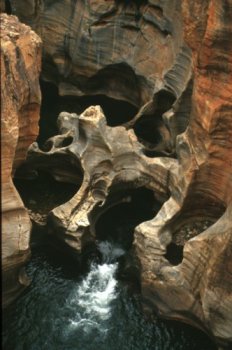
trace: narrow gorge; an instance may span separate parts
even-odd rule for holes
[[[2,214],[2,269],[4,317],[3,324],[3,345],[4,349],[133,350],[196,350],[230,349],[232,342],[232,39],[232,0],[226,0],[62,0],[1,0],[1,84]]]

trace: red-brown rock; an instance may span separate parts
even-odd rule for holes
[[[41,53],[41,39],[27,26],[20,23],[16,17],[1,14],[1,95],[2,109],[1,123],[2,133],[1,138],[2,160],[1,174],[2,182],[2,257],[3,279],[3,305],[6,306],[16,297],[27,283],[22,267],[30,254],[29,243],[31,224],[28,214],[18,193],[13,184],[12,177],[16,168],[25,160],[28,146],[37,137],[40,105],[40,95],[39,80]]]
[[[232,27],[232,5],[227,1],[210,0],[212,1],[183,1],[182,6],[185,38],[187,43],[193,50],[194,81],[190,122],[186,132],[177,137],[177,150],[180,162],[178,177],[171,191],[172,195],[170,200],[164,206],[154,220],[148,225],[141,225],[137,230],[135,246],[142,268],[142,291],[146,305],[154,305],[164,317],[179,319],[198,326],[212,334],[219,341],[232,341],[232,277],[231,272],[232,250],[232,151],[232,84],[232,43],[231,39]],[[214,225],[202,228],[195,237],[186,242],[184,246],[183,259],[179,258],[179,264],[175,266],[168,265],[161,253],[166,249],[166,258],[170,259],[169,246],[178,240],[181,231],[189,223],[202,222],[203,218],[213,220]],[[172,245],[173,250],[178,251],[178,246]],[[145,253],[145,247],[149,247]]]
[[[133,249],[138,261],[141,279],[141,290],[144,306],[151,311],[157,310],[162,317],[181,320],[205,330],[220,343],[231,341],[232,309],[231,247],[232,243],[232,170],[232,86],[232,8],[231,1],[221,0],[146,1],[138,8],[132,1],[130,7],[118,1],[83,1],[73,2],[57,1],[52,5],[46,1],[40,1],[36,7],[34,1],[13,1],[19,18],[31,25],[44,41],[44,63],[43,78],[57,84],[60,94],[74,96],[100,94],[127,101],[141,109],[133,121],[122,129],[106,127],[104,117],[98,108],[91,108],[80,116],[66,115],[66,122],[73,126],[50,140],[51,148],[43,152],[35,143],[30,150],[30,162],[38,167],[39,158],[56,177],[75,178],[66,171],[62,173],[56,161],[56,153],[72,161],[76,158],[76,167],[81,166],[84,171],[84,180],[80,191],[67,203],[53,210],[51,214],[56,231],[64,242],[79,251],[86,242],[89,231],[94,240],[94,208],[96,204],[105,202],[115,181],[118,189],[129,178],[130,186],[147,186],[166,201],[156,216],[136,227]],[[160,157],[146,153],[147,149],[130,128],[136,129],[136,123],[145,116],[156,122],[148,125],[162,140],[157,150],[164,156]],[[167,150],[168,143],[171,143],[179,159],[170,159]],[[64,150],[61,141],[67,137],[73,132],[71,144]],[[186,44],[193,50],[193,94],[191,80],[191,54]],[[137,128],[144,128],[142,122]],[[176,253],[178,260],[173,262]],[[124,141],[119,143],[120,135]]]

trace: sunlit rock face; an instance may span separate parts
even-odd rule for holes
[[[94,245],[100,234],[96,231],[102,216],[111,215],[113,206],[131,202],[136,196],[133,191],[141,188],[153,192],[154,218],[147,218],[134,228],[134,239],[130,254],[139,278],[144,309],[170,319],[178,319],[201,328],[214,337],[219,344],[231,342],[232,316],[232,281],[231,274],[232,248],[231,199],[232,195],[231,116],[232,103],[231,98],[231,38],[232,9],[227,0],[189,1],[65,1],[29,1],[12,1],[12,8],[22,21],[30,25],[42,37],[44,45],[42,78],[57,86],[60,96],[76,97],[74,110],[57,115],[58,134],[48,139],[43,145],[34,143],[30,146],[25,169],[46,171],[59,181],[77,184],[80,188],[69,201],[49,212],[49,228],[54,236],[79,255]],[[97,106],[84,110],[78,106],[80,96],[86,97],[85,106],[95,105],[109,106],[113,100],[128,102],[137,111],[121,124]]]
[[[2,258],[3,280],[3,302],[4,306],[11,302],[15,297],[25,286],[27,282],[23,273],[22,266],[29,255],[29,242],[31,223],[28,214],[18,193],[13,184],[11,176],[14,174],[16,168],[25,160],[28,146],[35,140],[38,133],[38,128],[40,101],[39,74],[40,70],[41,50],[41,39],[27,26],[20,23],[16,17],[1,14],[1,80],[2,84],[1,89],[1,145],[2,165],[1,169],[2,189]]]

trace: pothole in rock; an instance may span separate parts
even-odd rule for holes
[[[157,151],[153,149],[159,147],[158,151],[170,151],[167,148],[170,137],[170,132],[164,122],[162,117],[165,112],[170,109],[176,98],[169,92],[164,90],[161,90],[155,95],[153,105],[154,103],[154,112],[151,114],[147,114],[141,115],[139,119],[135,123],[134,127],[134,131],[139,140],[146,148],[145,153],[147,152],[149,157],[156,156],[156,152],[155,154],[149,152]]]
[[[186,242],[190,239],[198,235],[205,230],[215,223],[216,220],[208,219],[206,220],[200,220],[183,225],[180,229],[173,234],[172,242],[167,246],[166,251],[165,258],[173,265],[177,265],[181,263],[183,259],[183,249]]]
[[[156,200],[152,191],[144,187],[139,187],[141,188],[126,190],[120,193],[112,194],[101,209],[101,211],[95,224],[95,232],[96,238],[100,241],[109,240],[127,250],[131,247],[134,236],[134,230],[136,226],[145,221],[152,219],[161,207],[161,203]]]
[[[173,242],[178,245],[183,245],[190,239],[196,236],[207,229],[208,228],[212,225],[213,225],[215,221],[213,220],[201,220],[203,221],[198,221],[187,224],[180,228],[180,230],[174,234],[173,238]]]
[[[41,147],[47,139],[58,134],[57,119],[59,114],[63,111],[80,114],[88,107],[94,105],[100,105],[104,113],[109,126],[117,126],[127,122],[135,116],[138,110],[137,107],[125,101],[111,98],[104,95],[87,95],[82,97],[70,96],[59,96],[58,89],[54,84],[42,81],[41,82],[42,101],[41,108],[40,131],[37,141],[40,147]]]
[[[153,191],[146,188],[147,187],[132,188],[133,184],[123,183],[114,186],[111,191],[104,205],[101,207],[96,206],[92,212],[89,218],[91,224],[90,228],[96,239],[97,246],[86,245],[82,252],[83,263],[88,264],[91,259],[104,260],[106,255],[111,255],[119,261],[119,266],[117,274],[117,278],[124,282],[128,289],[132,292],[139,291],[140,287],[139,274],[134,256],[130,249],[134,239],[134,233],[135,227],[141,223],[152,219],[161,208],[162,203],[156,199]]]
[[[66,202],[71,199],[81,186],[75,184],[60,182],[56,181],[48,172],[39,171],[37,178],[31,180],[19,178],[14,177],[14,184],[20,195],[23,201],[25,206],[28,210],[31,218],[34,222],[40,225],[45,225],[46,223],[48,213],[53,209],[58,206]]]
[[[153,115],[148,115],[150,116],[143,116],[135,123],[134,130],[135,133],[141,143],[145,143],[146,146],[150,146],[152,147],[157,146],[161,141],[162,143],[162,136],[160,130],[162,126],[162,120],[158,119]]]

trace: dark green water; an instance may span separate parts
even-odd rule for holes
[[[77,272],[74,265],[64,261],[63,257],[57,253],[51,252],[50,248],[37,248],[33,252],[32,258],[27,267],[28,274],[32,280],[32,284],[24,294],[11,307],[4,316],[3,329],[3,350],[9,350],[151,350],[214,350],[215,348],[211,341],[201,332],[197,330],[179,323],[166,322],[158,320],[152,323],[144,319],[132,297],[128,295],[123,285],[114,278],[117,267],[114,257],[121,254],[120,249],[114,250],[112,255],[108,246],[103,247],[108,258],[100,265],[92,265],[90,271],[87,275],[80,277]]]

